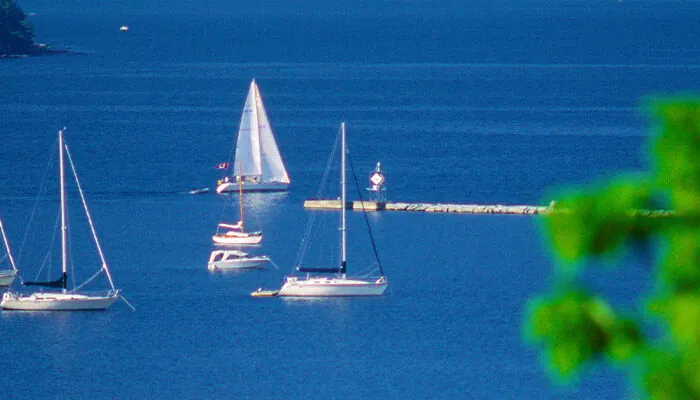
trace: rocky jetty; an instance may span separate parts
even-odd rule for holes
[[[440,204],[420,203],[378,202],[366,201],[362,202],[358,201],[353,201],[346,204],[347,209],[359,210],[378,211],[382,210],[393,211],[431,212],[448,213],[496,214],[512,214],[529,215],[546,213],[551,208],[543,206],[521,205],[487,205],[465,204]],[[341,209],[341,204],[340,200],[308,200],[304,202],[304,207],[310,209]]]
[[[435,204],[425,203],[386,203],[385,210],[405,211],[426,212],[459,213],[488,214],[516,214],[527,215],[545,213],[549,207],[528,205],[488,205],[466,204],[443,204],[439,203]]]

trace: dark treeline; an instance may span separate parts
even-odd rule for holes
[[[33,44],[33,32],[32,27],[21,8],[16,4],[14,0],[0,0],[0,56],[5,55],[32,54],[39,52],[39,48]]]

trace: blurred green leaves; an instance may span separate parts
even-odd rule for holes
[[[635,177],[617,179],[605,186],[581,189],[565,194],[561,200],[557,200],[551,216],[545,219],[546,228],[555,253],[565,262],[572,262],[591,255],[604,255],[614,253],[627,238],[643,239],[649,233],[648,218],[640,218],[633,210],[644,210],[648,208],[650,199],[649,185]]]
[[[650,106],[657,117],[657,135],[653,147],[654,160],[657,171],[655,184],[661,189],[667,190],[671,200],[671,207],[681,213],[696,213],[700,202],[700,163],[698,159],[700,155],[700,113],[698,109],[700,100],[688,98],[671,102],[657,101],[652,102]]]
[[[573,189],[559,195],[543,223],[546,238],[556,262],[558,278],[550,292],[531,301],[528,308],[526,328],[527,340],[541,348],[554,377],[566,382],[586,365],[603,360],[624,366],[639,383],[640,391],[652,399],[700,399],[700,217],[700,98],[686,97],[674,99],[653,99],[646,106],[653,113],[654,133],[651,148],[654,170],[646,175],[621,175],[603,184]],[[625,249],[639,249],[629,244],[656,250],[657,260],[653,298],[638,299],[640,312],[628,319],[602,296],[576,282],[578,270],[594,259],[610,259]]]
[[[595,297],[581,289],[569,288],[546,298],[537,299],[531,305],[530,313],[531,319],[527,334],[528,341],[544,345],[546,357],[555,376],[565,381],[572,376],[581,365],[598,356],[605,355],[616,361],[623,361],[631,358],[635,353],[639,337],[635,325],[626,320],[618,317],[610,306],[601,298]]]

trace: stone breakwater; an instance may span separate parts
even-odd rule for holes
[[[435,204],[425,203],[374,202],[368,201],[363,202],[357,201],[349,201],[346,205],[346,209],[360,210],[364,209],[370,211],[382,211],[380,210],[395,211],[430,212],[451,213],[495,214],[509,214],[530,215],[547,213],[551,208],[543,206],[521,205],[487,205],[465,204],[445,204],[439,203]],[[314,209],[341,209],[341,204],[340,200],[307,200],[303,203],[305,208]]]
[[[510,214],[529,215],[559,213],[567,213],[567,209],[555,208],[554,201],[548,206],[518,205],[493,205],[425,203],[411,203],[362,201],[349,201],[345,205],[346,209],[374,211],[403,211],[449,213],[496,214]],[[629,211],[626,215],[630,217],[651,217],[658,218],[689,217],[687,216],[678,216],[673,210],[649,210],[642,209]],[[321,209],[338,210],[342,207],[340,200],[305,200],[304,207],[308,209]],[[700,219],[696,214],[690,218]]]
[[[549,207],[526,205],[487,205],[465,204],[454,204],[402,203],[386,203],[385,208],[387,210],[407,211],[430,212],[465,213],[492,214],[515,214],[528,215],[545,213]]]

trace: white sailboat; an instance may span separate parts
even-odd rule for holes
[[[14,280],[17,276],[18,271],[13,257],[10,249],[8,240],[1,219],[0,221],[0,231],[4,245],[4,248],[6,253],[0,261],[4,261],[6,258],[9,262],[9,269],[4,269],[0,270],[0,287],[7,287],[11,285]]]
[[[266,263],[270,261],[269,257],[265,255],[250,255],[244,252],[237,250],[216,250],[211,252],[208,264],[208,268],[210,271],[221,270],[235,270],[244,269],[263,268]]]
[[[233,167],[232,174],[219,181],[216,190],[218,194],[233,192],[237,189],[239,179],[244,191],[286,191],[290,182],[284,163],[282,159],[256,82],[253,80],[250,85],[249,92],[243,110],[238,133],[235,152],[235,162],[231,163]]]
[[[297,297],[329,297],[352,296],[377,296],[382,295],[388,286],[388,279],[384,276],[380,263],[379,265],[380,276],[370,277],[348,277],[346,273],[346,262],[347,258],[346,247],[347,230],[346,225],[346,207],[341,207],[340,246],[340,252],[341,258],[339,267],[329,268],[311,268],[297,267],[298,272],[305,272],[307,276],[287,276],[284,283],[277,294],[278,296]],[[346,204],[346,178],[345,169],[346,157],[345,124],[341,123],[341,172],[340,176],[341,184],[341,204]]]
[[[39,286],[57,289],[60,291],[38,291],[28,294],[17,292],[5,292],[0,305],[4,310],[56,311],[83,310],[103,310],[108,308],[120,297],[119,290],[115,288],[101,246],[97,237],[91,216],[68,148],[64,143],[63,136],[64,129],[58,131],[59,155],[61,242],[61,257],[62,273],[60,278],[56,281],[36,282],[23,282],[24,286]],[[101,265],[97,272],[85,282],[72,290],[68,290],[67,285],[68,276],[67,231],[66,192],[64,170],[64,155],[67,156],[68,161],[75,179],[76,185],[90,230],[101,261]],[[85,285],[104,272],[111,289],[101,293],[89,293],[80,291]]]
[[[212,238],[213,242],[217,244],[228,245],[258,245],[262,240],[263,236],[262,231],[245,232],[244,221],[243,198],[242,180],[238,179],[239,193],[239,220],[236,224],[220,223],[217,226],[217,232]]]
[[[219,223],[217,226],[217,233],[212,237],[213,243],[224,245],[258,245],[262,240],[263,235],[261,231],[249,232],[245,232],[242,219],[235,224]]]

